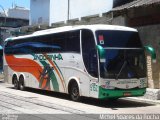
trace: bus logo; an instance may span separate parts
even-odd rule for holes
[[[62,56],[59,52],[59,54],[49,55],[46,56],[52,60],[52,61],[59,60],[63,60]],[[41,54],[39,55],[34,55],[34,59],[33,60],[45,61],[47,59],[45,55]]]

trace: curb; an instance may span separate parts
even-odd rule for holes
[[[139,102],[151,104],[160,104],[160,100],[153,100],[141,98],[135,97],[126,97],[128,98],[123,98],[121,99],[133,101],[136,102],[134,101]]]

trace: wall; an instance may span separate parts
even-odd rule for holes
[[[44,23],[42,24],[47,24],[49,23],[49,19],[50,11],[49,12],[50,8],[50,0],[30,0],[30,25],[35,25],[40,24]]]
[[[126,17],[124,16],[113,16],[112,12],[108,12],[110,13],[103,13],[102,16],[97,15],[99,14],[85,17],[82,17],[81,20],[76,19],[68,21],[68,23],[65,23],[64,21],[60,23],[54,23],[53,22],[52,27],[57,27],[69,25],[84,25],[99,24],[106,24],[117,25],[126,26]]]
[[[159,46],[160,38],[160,18],[159,16],[160,12],[160,8],[158,4],[153,7],[153,5],[148,6],[144,7],[140,7],[135,9],[128,10],[127,13],[127,20],[126,22],[128,26],[131,26],[137,28],[140,34],[140,37],[144,45],[149,45],[155,48],[157,57],[157,62],[155,63],[151,62],[149,58],[149,55],[147,55],[148,61],[148,77],[149,87],[151,88],[160,89],[160,53],[160,44]]]
[[[160,24],[156,24],[158,25],[150,25],[146,26],[138,27],[137,28],[140,34],[140,36],[142,40],[144,45],[149,45],[153,46],[156,50],[157,57],[157,61],[156,63],[152,63],[152,79],[149,79],[149,84],[150,86],[148,87],[157,89],[160,88],[160,55],[159,57],[160,53],[160,44],[159,46],[160,40]]]
[[[64,21],[67,21],[68,19],[68,1],[70,1],[69,14],[69,19],[74,19],[79,18],[90,15],[98,14],[110,11],[112,9],[113,5],[113,0],[82,0],[51,0],[51,4],[50,9],[51,7],[50,13],[51,11],[50,18],[50,26],[53,23]]]

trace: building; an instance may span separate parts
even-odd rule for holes
[[[0,45],[4,46],[3,45],[4,38],[5,40],[6,38],[11,36],[15,29],[23,26],[28,26],[29,24],[29,10],[22,7],[14,6],[16,7],[7,10],[7,12],[3,13],[5,12],[0,13]]]
[[[149,45],[153,46],[156,50],[157,56],[157,62],[155,63],[150,63],[148,59],[148,76],[149,87],[152,88],[156,89],[160,89],[160,48],[160,44],[159,46],[160,40],[160,15],[160,0],[138,0],[134,0],[134,1],[124,5],[117,7],[112,10],[113,13],[114,11],[115,16],[119,17],[119,18],[123,19],[123,23],[120,25],[123,25],[137,28],[139,32],[144,45]],[[151,58],[147,58],[149,59]]]
[[[81,17],[88,16],[88,15],[101,14],[105,12],[107,12],[111,10],[113,6],[113,0],[75,0],[31,0],[30,3],[31,17],[30,18],[30,25],[44,24],[48,24],[50,25],[53,23],[61,22],[63,21],[67,22],[67,20],[72,19],[81,19]]]
[[[49,24],[50,20],[48,19],[50,19],[49,15],[50,17],[50,0],[34,0],[30,0],[30,25],[45,24]],[[54,0],[51,0],[52,1]]]
[[[159,99],[160,101],[160,33],[159,35],[160,31],[160,0],[134,0],[130,2],[123,5],[119,6],[115,8],[111,11],[114,15],[113,20],[112,18],[111,24],[115,24],[132,27],[133,27],[139,30],[141,40],[142,40],[144,46],[147,45],[149,45],[155,48],[157,56],[157,62],[155,63],[154,64],[151,60],[151,56],[146,53],[147,54],[147,58],[148,78],[148,85],[149,89],[147,89],[147,93],[146,93],[145,97],[151,99]]]
[[[3,55],[3,50],[4,40],[9,37],[13,35],[11,34],[15,34],[17,28],[24,26],[28,26],[29,24],[29,10],[28,10],[24,8],[15,6],[17,7],[10,9],[6,12],[4,10],[1,14],[0,12],[0,74],[2,73],[3,69],[3,61],[2,57]]]
[[[12,18],[16,18],[29,20],[29,9],[23,8],[25,7],[16,6],[13,8],[8,9],[7,14],[8,17]]]

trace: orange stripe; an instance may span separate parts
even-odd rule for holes
[[[42,82],[42,86],[40,87],[44,88],[47,84],[47,77],[49,76],[45,76]]]
[[[47,80],[45,79],[43,79],[42,84],[42,88],[44,88],[46,86],[47,82]]]
[[[64,82],[64,81],[61,76],[58,70],[52,61],[47,55],[48,54],[44,54],[44,55],[49,62],[51,64],[58,75],[60,79],[63,86],[64,91],[65,91]]]
[[[11,69],[17,72],[26,72],[31,74],[36,77],[37,80],[40,81],[40,74],[42,71],[42,67],[36,62],[32,60],[23,58],[17,58],[12,55],[5,55],[5,58],[8,65]]]

